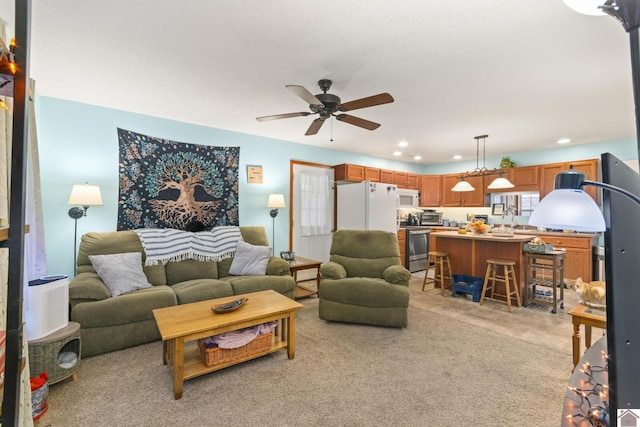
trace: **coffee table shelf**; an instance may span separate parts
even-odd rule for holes
[[[176,400],[182,397],[184,381],[283,349],[287,349],[288,358],[293,359],[295,355],[295,312],[304,306],[272,290],[264,291],[163,308],[152,310],[163,341],[163,363],[169,366],[174,380],[174,396]],[[208,367],[204,364],[197,347],[197,340],[210,336],[257,325],[271,321],[279,322],[273,333],[273,341],[271,347],[263,352],[239,358],[230,362]],[[245,297],[249,299],[244,306],[233,312],[222,314],[212,314],[211,306],[228,303],[240,297]]]
[[[277,343],[272,344],[271,348],[263,352],[249,356],[236,359],[230,362],[218,364],[214,366],[208,367],[205,365],[199,352],[197,342],[190,342],[185,345],[185,353],[184,372],[183,376],[185,380],[191,379],[207,373],[217,371],[246,361],[264,356],[265,355],[276,352],[287,347],[287,342],[278,339]]]

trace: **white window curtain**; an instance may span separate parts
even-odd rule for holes
[[[330,233],[330,226],[328,207],[330,206],[329,199],[330,195],[329,186],[329,178],[325,174],[321,175],[302,173],[300,175],[301,215],[301,232],[302,236],[312,236],[326,234]]]

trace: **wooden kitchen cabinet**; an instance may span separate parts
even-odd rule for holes
[[[541,234],[540,237],[547,243],[552,243],[555,249],[565,249],[564,274],[565,278],[574,280],[580,277],[587,282],[592,280],[592,248],[597,245],[597,235],[580,235],[567,233],[567,236],[556,234]]]
[[[505,172],[502,176],[514,184],[514,188],[500,189],[496,189],[486,190],[492,193],[501,192],[530,191],[539,191],[540,181],[540,166],[535,165],[533,166],[529,166],[517,167],[505,169]],[[496,179],[499,175],[485,176],[485,185],[487,186]]]
[[[393,184],[394,182],[394,171],[390,170],[382,169],[380,169],[380,181],[378,181],[382,183]]]
[[[399,243],[400,256],[401,262],[403,266],[406,265],[406,230],[405,228],[401,228],[397,231],[398,245]]]
[[[554,189],[555,177],[557,173],[568,170],[572,165],[575,170],[585,174],[586,179],[595,181],[599,181],[599,172],[598,159],[590,159],[586,160],[546,164],[540,166],[540,200]],[[599,200],[599,191],[597,187],[592,186],[588,186],[583,188],[585,192],[589,194],[597,203]]]
[[[397,185],[400,188],[407,188],[406,186],[407,174],[406,172],[396,171],[394,173],[394,177],[393,184]]]
[[[335,181],[346,181],[359,182],[367,180],[374,182],[380,182],[380,169],[372,167],[353,164],[342,164],[334,166]]]
[[[350,181],[359,182],[365,180],[365,167],[361,165],[349,164],[342,164],[334,166],[335,181]]]
[[[371,181],[374,182],[381,182],[380,179],[380,170],[381,169],[372,167],[364,166],[364,174],[365,180]]]
[[[410,189],[414,189],[419,190],[419,176],[420,175],[401,171],[393,171],[393,183],[399,187],[397,188]]]
[[[442,175],[422,175],[420,178],[420,184],[419,188],[420,196],[420,206],[427,207],[437,207],[441,206],[442,200]]]
[[[442,207],[484,207],[484,184],[482,176],[474,176],[465,178],[476,190],[469,192],[455,192],[451,190],[460,179],[460,174],[449,174],[442,176]]]

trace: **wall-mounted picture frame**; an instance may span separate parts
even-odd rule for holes
[[[505,204],[503,203],[496,203],[492,205],[492,215],[502,215],[504,214]]]
[[[247,184],[263,184],[263,167],[260,165],[247,165]]]

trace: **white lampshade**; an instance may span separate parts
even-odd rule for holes
[[[274,193],[269,195],[267,207],[270,208],[282,208],[286,207],[285,202],[285,200],[283,194],[278,193]]]
[[[99,186],[95,185],[83,184],[78,184],[73,186],[71,194],[68,201],[68,205],[93,206],[99,206],[103,205],[103,203]]]
[[[530,216],[528,223],[531,225],[553,229],[564,229],[573,230],[581,232],[600,232],[605,230],[605,223],[603,215],[600,209],[591,196],[581,190],[571,189],[557,189],[545,196],[538,204]]]
[[[498,177],[486,188],[491,189],[504,189],[516,187],[507,179],[502,177]]]
[[[606,0],[563,0],[564,3],[570,8],[579,13],[589,15],[595,16],[606,15],[598,6],[603,6]]]
[[[475,188],[468,182],[464,180],[460,180],[451,190],[451,191],[458,192],[464,192],[475,191]]]

